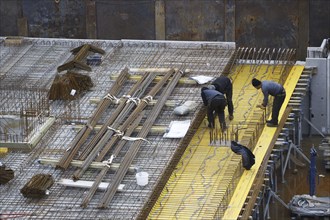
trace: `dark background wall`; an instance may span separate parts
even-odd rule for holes
[[[0,36],[16,36],[70,38],[128,39],[144,39],[216,41],[234,41],[240,47],[298,48],[298,59],[305,59],[307,46],[320,46],[323,39],[330,37],[330,0],[186,0],[45,0],[0,0]]]

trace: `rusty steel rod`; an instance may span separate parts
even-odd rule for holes
[[[98,208],[107,208],[112,199],[116,192],[115,188],[119,186],[120,183],[123,179],[130,165],[134,159],[143,141],[142,140],[138,140],[130,147],[123,160],[119,168],[115,174],[114,181],[111,185],[109,184],[106,191],[103,196],[102,201],[98,204]],[[158,103],[154,107],[150,115],[144,123],[143,128],[139,133],[137,137],[145,138],[148,134],[151,127],[157,118],[166,101],[174,89],[177,84],[183,73],[184,72],[180,71],[175,73],[172,79],[168,84],[165,89],[162,93]]]
[[[174,70],[171,70],[164,76],[162,80],[157,83],[148,94],[145,98],[142,99],[142,100],[134,110],[119,128],[118,131],[120,133],[124,132],[128,127],[148,104],[157,93],[160,90],[170,77],[173,74]],[[73,175],[73,179],[77,180],[87,169],[99,152],[104,146],[105,144],[113,135],[115,133],[114,130],[108,130],[98,143],[93,149],[88,156],[84,162],[81,168],[77,170],[76,171]],[[119,136],[115,136],[114,138],[118,137]]]
[[[79,131],[77,135],[71,143],[68,149],[62,157],[58,164],[57,163],[56,168],[58,168],[66,170],[70,164],[72,162],[73,158],[78,151],[79,149],[86,140],[103,113],[106,109],[111,103],[111,100],[105,99],[98,105],[96,112],[87,123],[85,127]],[[125,83],[129,76],[128,70],[126,67],[121,73],[108,93],[113,95],[117,95],[120,89],[124,83]]]
[[[127,141],[123,139],[121,139],[118,144],[115,151],[108,160],[104,167],[101,170],[95,180],[92,186],[85,196],[82,203],[81,202],[81,207],[87,207],[87,206],[98,188],[103,179],[107,173],[110,169],[112,164],[112,161],[118,154]],[[144,110],[140,115],[132,124],[127,130],[126,135],[131,135],[136,127],[138,126],[143,117],[145,113]],[[101,161],[104,156],[103,155],[99,155],[98,160],[95,161]],[[111,139],[111,141],[116,139]]]
[[[116,109],[102,126],[101,128],[89,143],[82,153],[79,158],[79,160],[85,160],[93,149],[102,138],[108,130],[108,126],[115,127],[120,126],[118,125],[115,126],[111,124],[115,123],[117,124],[121,123],[128,114],[136,105],[132,102],[131,102],[127,105],[129,99],[133,97],[136,98],[140,98],[140,96],[144,94],[145,89],[149,86],[155,77],[155,74],[152,74],[148,72],[144,74],[141,78],[130,90],[122,99],[123,99],[117,107]]]

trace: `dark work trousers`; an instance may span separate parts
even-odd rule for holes
[[[229,78],[224,76],[220,76],[211,84],[214,85],[217,91],[221,92],[221,93],[226,95],[226,98],[228,107],[228,111],[229,115],[233,115],[233,111],[234,109],[232,100],[233,88],[232,84]]]
[[[279,94],[274,97],[273,105],[272,110],[272,117],[271,122],[275,124],[278,124],[278,120],[279,112],[284,101],[286,96],[285,92],[280,94]]]
[[[230,84],[228,89],[225,94],[226,96],[228,108],[229,115],[233,115],[233,111],[234,107],[233,109],[232,94],[232,85]]]

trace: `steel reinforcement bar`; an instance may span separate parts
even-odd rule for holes
[[[105,98],[98,106],[95,112],[86,125],[83,129],[81,129],[77,135],[71,143],[68,149],[62,157],[58,164],[57,163],[56,168],[58,168],[66,170],[72,161],[75,155],[86,140],[103,113],[108,108],[112,101],[111,99],[107,99]],[[111,88],[108,93],[114,96],[117,95],[121,88],[128,78],[129,76],[128,70],[126,67],[120,74],[120,75]]]
[[[170,77],[173,74],[174,70],[171,70],[165,75],[161,81],[156,84],[148,94],[137,106],[124,122],[118,129],[116,128],[109,129],[106,133],[94,148],[84,162],[82,167],[75,172],[73,176],[73,179],[79,179],[82,174],[86,171],[88,167],[92,162],[97,155],[102,149],[107,141],[112,137],[115,132],[115,129],[118,134],[120,133],[121,134],[126,131],[126,130],[132,122],[136,119],[143,109],[147,106],[149,101],[152,100],[152,99],[167,81]],[[115,138],[119,136],[114,137]]]
[[[155,75],[148,72],[147,71],[140,79],[130,90],[127,94],[122,97],[120,103],[116,109],[102,126],[101,128],[93,138],[84,150],[80,156],[78,160],[85,160],[93,149],[101,139],[107,131],[109,126],[115,128],[117,128],[124,118],[126,118],[129,112],[136,106],[135,102],[130,100],[135,100],[140,98],[151,83],[155,77]]]
[[[98,208],[107,208],[112,199],[115,194],[118,187],[120,183],[123,179],[128,169],[135,157],[139,149],[143,142],[143,140],[138,140],[131,145],[122,162],[119,168],[115,174],[113,183],[109,185],[101,201],[98,205]],[[145,138],[148,134],[153,124],[157,118],[166,101],[171,94],[184,72],[180,71],[175,73],[173,77],[161,95],[159,101],[153,108],[149,116],[144,123],[143,128],[136,137]]]

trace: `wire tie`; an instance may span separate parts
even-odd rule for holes
[[[115,104],[118,104],[120,101],[120,99],[119,99],[113,95],[108,93],[104,98],[104,99],[108,99],[115,102]]]
[[[131,95],[124,95],[121,97],[129,99],[130,97],[131,99]]]
[[[111,165],[114,158],[114,155],[111,155],[109,159],[101,162],[103,163],[109,168],[110,168],[110,164]]]
[[[108,129],[114,131],[116,134],[113,136],[123,136],[124,134],[125,133],[119,130],[117,130],[109,126],[108,125]]]
[[[139,137],[135,137],[123,136],[122,138],[123,140],[132,141],[142,140],[150,144],[150,143],[151,142],[146,139]]]
[[[128,98],[128,99],[126,103],[134,102],[135,105],[138,105],[140,103],[140,99],[137,97],[132,97]]]
[[[154,98],[150,95],[149,95],[145,97],[144,97],[142,101],[143,101],[147,104],[149,104],[153,99]]]

